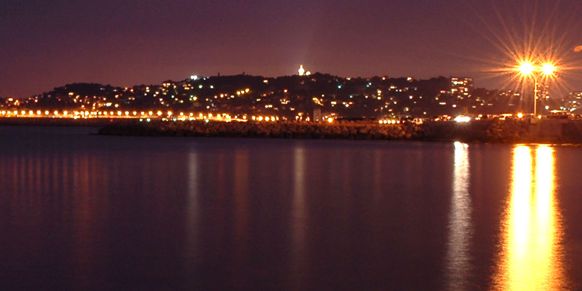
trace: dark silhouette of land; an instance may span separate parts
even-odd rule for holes
[[[248,75],[218,76],[191,78],[180,81],[168,81],[153,85],[137,85],[130,87],[118,87],[109,85],[80,83],[66,85],[41,94],[24,98],[0,98],[0,109],[12,110],[164,110],[183,111],[201,113],[226,113],[234,115],[254,114],[273,115],[289,120],[304,119],[308,117],[312,121],[325,116],[334,116],[338,118],[379,118],[388,116],[399,117],[404,116],[425,118],[446,114],[450,115],[463,114],[485,114],[527,112],[531,105],[529,98],[511,90],[490,90],[474,87],[471,78],[445,77],[438,77],[425,80],[417,80],[409,77],[393,78],[379,76],[368,78],[347,78],[317,73],[309,76],[285,76],[272,78]],[[538,108],[544,108],[546,104],[552,108],[558,108],[557,101],[543,100]]]

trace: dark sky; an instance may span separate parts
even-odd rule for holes
[[[167,79],[183,79],[192,74],[206,75],[247,73],[269,76],[293,74],[299,64],[305,64],[310,70],[346,76],[367,76],[376,75],[428,77],[442,75],[467,75],[476,77],[477,86],[494,87],[503,86],[504,81],[485,71],[508,61],[508,55],[503,48],[518,49],[528,40],[541,50],[559,51],[560,56],[571,61],[582,57],[573,53],[574,46],[582,43],[582,1],[578,0],[392,0],[347,1],[339,0],[252,0],[247,1],[229,0],[169,0],[165,1],[137,0],[68,1],[64,0],[0,0],[0,96],[24,96],[42,92],[70,82],[98,82],[116,85],[128,85],[160,82]],[[578,78],[571,78],[568,86],[582,88]]]

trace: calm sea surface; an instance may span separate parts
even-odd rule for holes
[[[156,138],[110,137],[91,135],[96,129],[72,128],[0,127],[0,290],[108,290],[266,290],[482,290],[541,290],[578,289],[582,287],[582,148],[535,145],[530,146],[439,143],[242,139]]]

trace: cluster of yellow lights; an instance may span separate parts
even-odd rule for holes
[[[553,76],[558,69],[554,63],[550,62],[546,62],[538,65],[533,62],[529,61],[521,61],[517,67],[518,72],[523,76],[531,76],[537,72],[541,73],[544,77],[549,77]]]
[[[166,120],[170,119],[181,120],[198,120],[221,121],[246,121],[247,117],[246,115],[241,118],[224,113],[206,114],[200,113],[196,116],[193,112],[183,112],[175,113],[172,111],[139,111],[87,111],[73,110],[69,111],[65,110],[56,110],[52,111],[46,110],[19,110],[0,110],[0,117],[11,118],[58,118],[81,119],[93,119],[97,118],[116,119],[141,119],[145,118],[152,119],[154,118]],[[274,121],[279,119],[279,117],[269,117]]]
[[[262,121],[268,122],[272,122],[279,121],[279,117],[277,116],[264,116],[258,115],[260,116],[253,116],[255,115],[251,116],[251,120],[258,122],[264,122]]]
[[[472,118],[469,116],[463,115],[459,115],[453,119],[457,123],[467,123],[471,122]]]
[[[394,119],[382,119],[378,121],[380,123],[378,124],[385,125],[390,125],[399,124],[401,123],[400,120]]]
[[[250,93],[250,89],[248,88],[244,89],[243,89],[236,91],[236,95],[238,96]]]

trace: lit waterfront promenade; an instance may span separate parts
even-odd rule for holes
[[[0,110],[0,118],[25,119],[130,119],[169,120],[179,120],[183,121],[188,120],[192,121],[197,120],[222,121],[226,122],[235,121],[246,121],[246,118],[259,121],[277,121],[280,117],[272,116],[248,116],[241,117],[218,113],[218,114],[207,113],[177,112],[156,110],[158,111],[137,111],[133,110],[99,111],[67,110]]]
[[[582,120],[565,118],[557,119],[549,117],[531,119],[520,113],[512,115],[480,116],[472,118],[468,116],[441,116],[430,119],[410,119],[388,118],[374,120],[344,121],[327,118],[317,122],[290,120],[279,116],[255,115],[232,115],[225,113],[207,113],[179,112],[156,110],[139,111],[133,110],[100,111],[62,110],[21,110],[0,110],[0,124],[29,125],[82,125],[105,126],[99,133],[110,135],[184,136],[254,137],[295,138],[366,139],[442,141],[533,143],[582,143]]]

